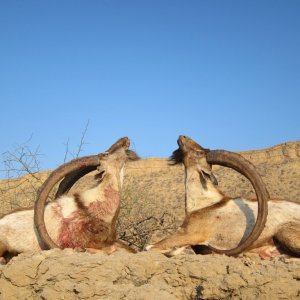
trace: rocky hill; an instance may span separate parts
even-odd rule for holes
[[[21,254],[1,270],[0,275],[0,300],[10,300],[41,299],[45,300],[62,299],[70,300],[77,299],[96,299],[115,300],[124,299],[147,300],[160,299],[164,300],[187,299],[262,299],[266,300],[275,299],[300,299],[300,259],[295,260],[280,258],[270,262],[261,260],[256,256],[244,256],[236,258],[214,255],[203,256],[197,255],[183,255],[173,258],[167,258],[161,254],[143,252],[136,254],[117,252],[108,256],[99,254],[77,253],[70,249],[60,250],[56,249],[35,254]]]
[[[115,253],[109,256],[74,252],[70,250],[53,250],[32,254],[20,255],[14,259],[0,271],[0,299],[183,299],[300,299],[300,259],[292,260],[282,257],[270,262],[262,261],[256,256],[244,256],[237,258],[210,255],[206,256],[184,255],[170,259],[158,254],[142,253],[137,254]],[[138,250],[143,250],[145,244],[158,240],[174,231],[184,219],[184,170],[181,165],[171,166],[166,159],[149,158],[127,164],[122,201],[122,206],[118,225],[120,237]],[[239,152],[256,166],[266,184],[272,198],[293,200],[300,203],[300,140],[260,150]],[[0,181],[0,215],[19,207],[32,206],[38,188],[50,172],[43,172],[38,174],[28,175],[21,178]],[[256,197],[247,180],[235,172],[226,168],[215,166],[214,172],[219,182],[220,189],[226,194],[232,196]],[[84,189],[95,184],[91,174],[84,177],[72,188],[71,192]]]

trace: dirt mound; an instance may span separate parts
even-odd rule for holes
[[[173,258],[167,258],[160,254],[151,252],[134,254],[118,252],[110,255],[100,254],[77,253],[70,249],[60,250],[56,249],[35,254],[22,254],[15,258],[7,265],[0,269],[0,299],[95,299],[139,299],[143,300],[150,299],[266,299],[300,299],[300,260],[293,260],[282,258],[269,262],[260,260],[257,256],[234,258],[210,255],[206,256],[188,255],[183,255]]]

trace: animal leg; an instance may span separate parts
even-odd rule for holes
[[[293,255],[300,256],[300,223],[293,222],[289,222],[289,223],[284,224],[275,235],[274,237],[277,242],[285,249],[293,254]]]
[[[179,248],[192,245],[200,244],[206,241],[199,239],[199,237],[191,234],[183,233],[178,233],[178,232],[164,239],[159,242],[152,245],[148,245],[145,250],[151,250],[149,249],[157,250],[162,253],[170,252],[174,248]]]

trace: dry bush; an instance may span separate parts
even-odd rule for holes
[[[122,199],[119,218],[118,217],[117,224],[119,238],[125,241],[130,246],[139,251],[144,250],[145,246],[149,244],[153,240],[159,240],[175,231],[176,228],[175,215],[154,205],[149,201],[146,200],[147,198],[142,188],[130,188],[126,187],[122,193]],[[144,199],[143,203],[140,202],[140,199]]]
[[[2,161],[3,169],[0,170],[6,179],[0,182],[0,204],[1,202],[0,216],[15,209],[33,206],[38,190],[48,175],[48,172],[41,172],[41,167],[40,169],[42,155],[40,151],[40,147],[32,147],[32,135],[28,140],[21,144],[18,144],[13,150],[7,151],[2,154]],[[89,123],[88,120],[82,133],[78,144],[73,151],[70,150],[69,139],[65,145],[65,153],[63,163],[70,159],[74,159],[79,157],[83,151],[83,148],[86,143],[85,139]],[[49,200],[52,201],[56,190],[54,189],[49,196]]]
[[[4,207],[5,212],[18,208],[32,206],[35,200],[36,194],[39,187],[42,184],[43,180],[40,174],[40,155],[39,147],[33,150],[29,146],[30,139],[26,142],[16,146],[15,150],[3,152],[2,157],[4,169],[2,171],[5,175],[7,179],[1,182],[0,189],[0,200]]]

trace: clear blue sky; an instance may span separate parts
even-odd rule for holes
[[[89,124],[82,155],[94,154],[103,151],[118,138],[124,136],[130,137],[137,152],[143,157],[168,157],[177,146],[176,141],[179,134],[189,135],[204,146],[212,149],[247,150],[266,147],[281,143],[300,139],[300,1],[229,1],[179,1],[175,0],[143,1],[119,0],[73,1],[19,1],[0,1],[0,100],[1,106],[0,129],[0,154],[31,138],[29,146],[33,148],[40,145],[42,169],[56,168],[63,161],[66,142],[69,138],[71,150],[76,148],[88,120]]]

